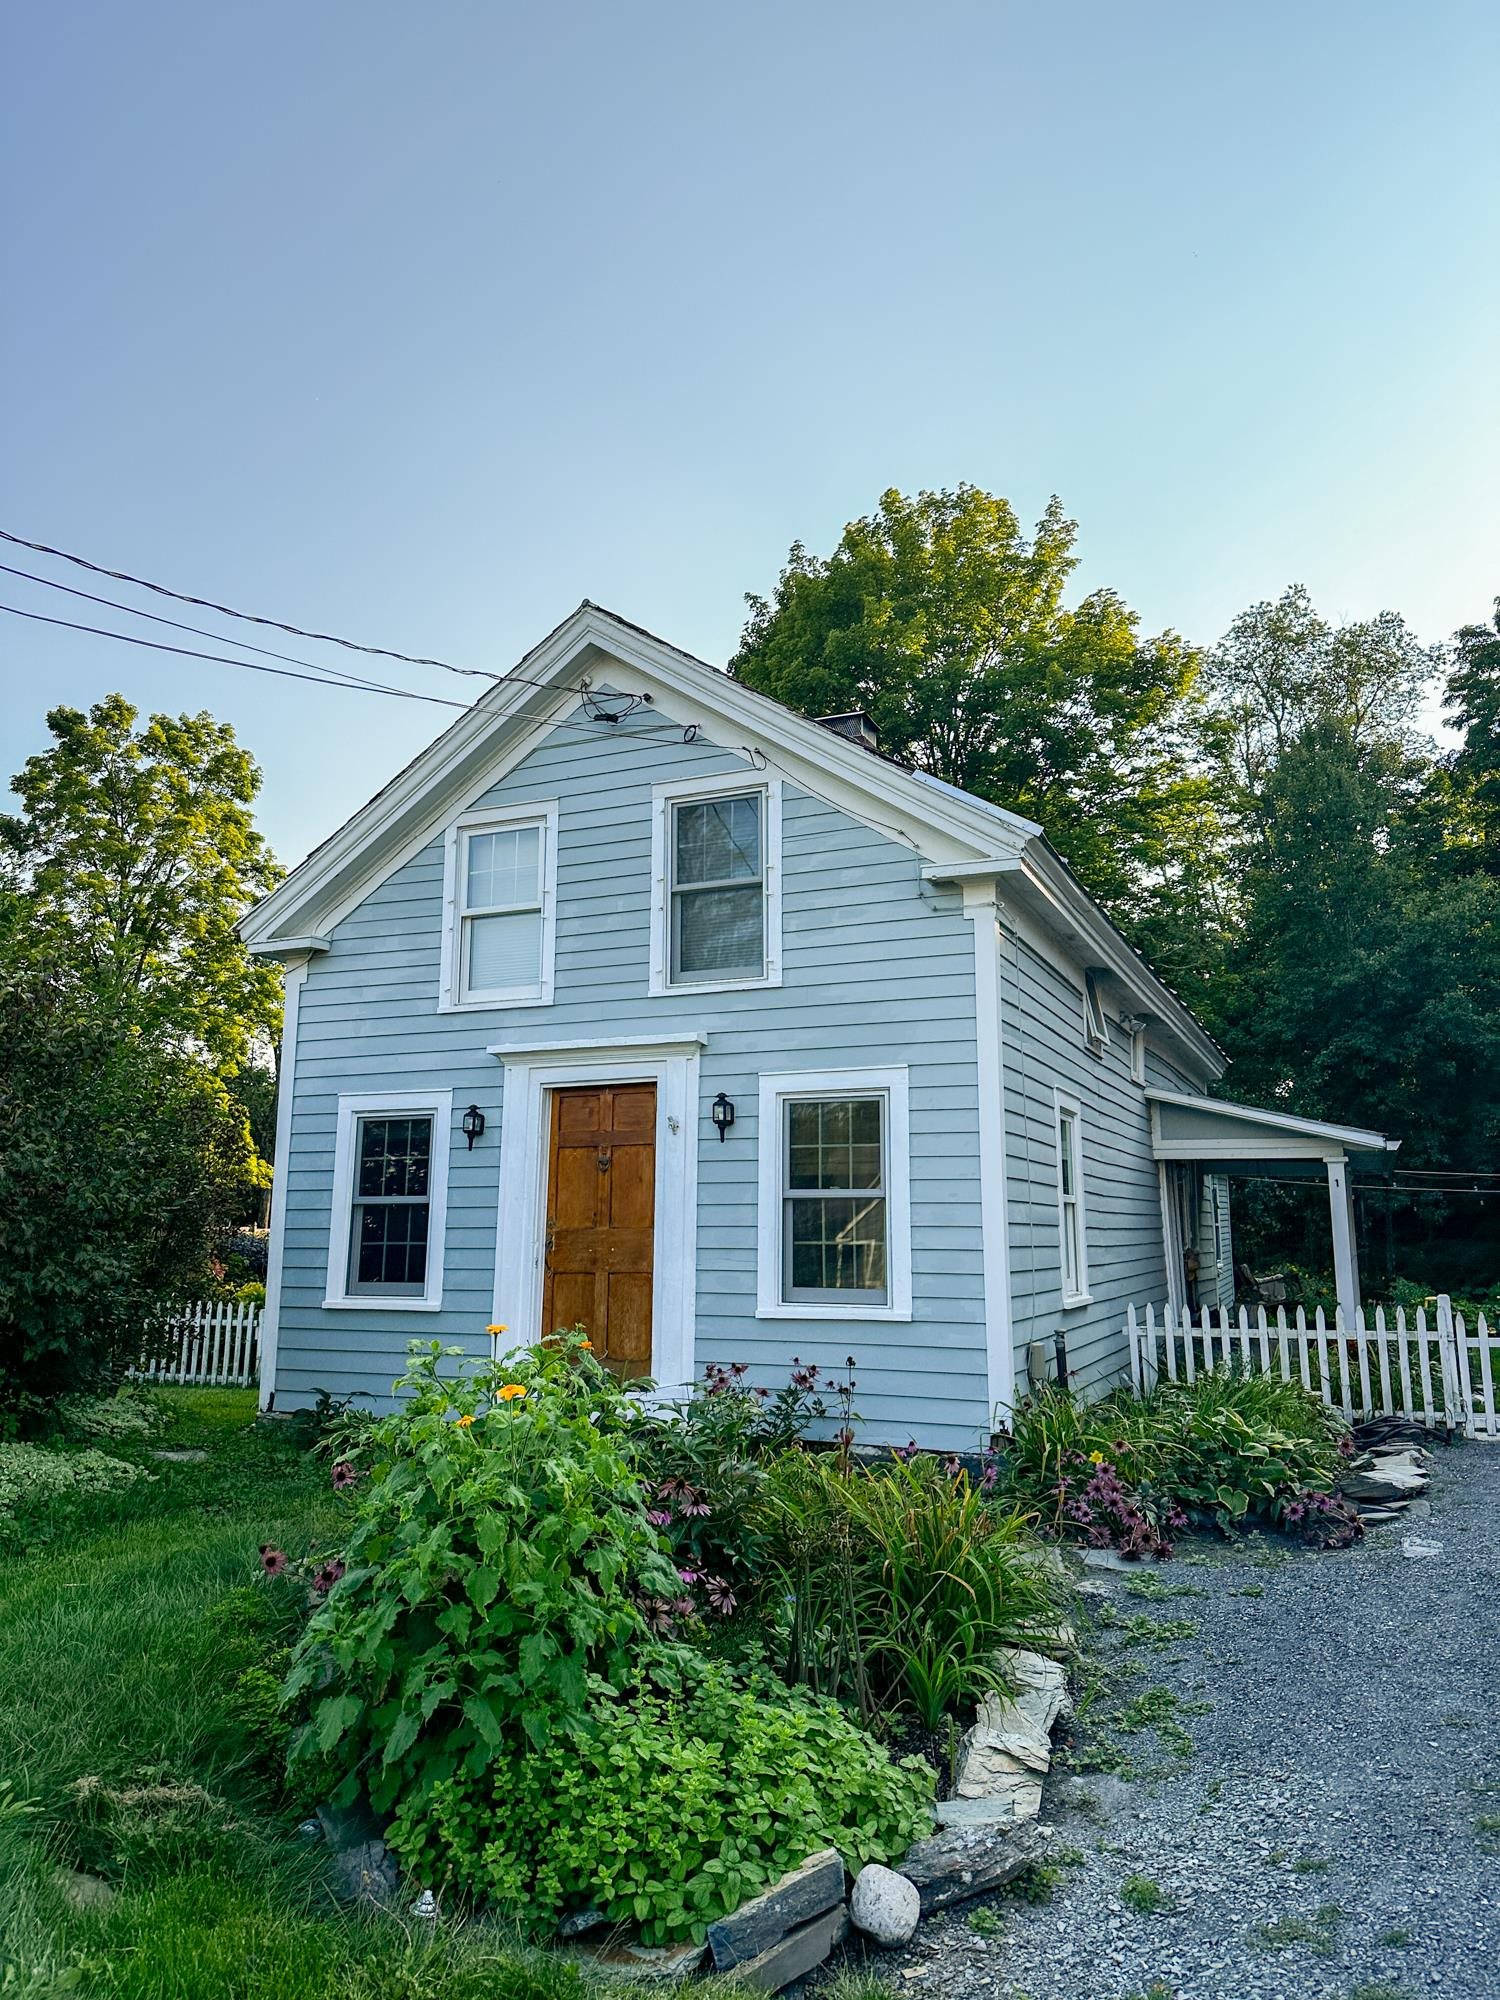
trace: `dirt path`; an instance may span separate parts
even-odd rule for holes
[[[1170,1776],[1053,1775],[1043,1813],[1073,1857],[1044,1905],[994,1899],[923,1927],[917,1949],[888,1957],[882,1967],[900,1992],[1043,2000],[1395,2000],[1406,1995],[1500,1996],[1500,1447],[1438,1447],[1430,1516],[1375,1530],[1357,1550],[1315,1558],[1269,1546],[1194,1556],[1154,1573],[1179,1595],[1150,1597],[1136,1578],[1103,1573],[1109,1594],[1095,1597],[1106,1664],[1128,1670],[1093,1698],[1092,1714],[1134,1720],[1165,1699],[1212,1704],[1210,1713],[1161,1712],[1166,1739],[1104,1722],[1104,1731],[1137,1766],[1170,1766]],[[1414,1558],[1402,1553],[1407,1537],[1442,1543],[1442,1555]],[[1170,1907],[1146,1910],[1158,1891]]]

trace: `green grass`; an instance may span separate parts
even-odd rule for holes
[[[1250,1935],[1263,1949],[1275,1951],[1299,1945],[1306,1946],[1314,1956],[1331,1957],[1335,1949],[1337,1933],[1344,1914],[1336,1905],[1326,1905],[1319,1908],[1311,1919],[1288,1915],[1257,1927]]]
[[[1119,1892],[1121,1902],[1129,1909],[1138,1914],[1160,1914],[1168,1912],[1173,1908],[1172,1899],[1155,1879],[1136,1873],[1123,1882]]]
[[[522,1950],[489,1926],[421,1925],[404,1916],[341,1912],[325,1888],[318,1847],[298,1842],[293,1828],[305,1804],[281,1796],[234,1713],[214,1606],[256,1577],[258,1545],[273,1541],[295,1555],[331,1544],[339,1521],[323,1462],[304,1456],[279,1426],[256,1425],[250,1391],[165,1391],[172,1421],[164,1436],[110,1449],[149,1468],[153,1477],[120,1494],[53,1510],[9,1529],[30,1551],[0,1558],[0,1767],[10,1786],[0,1788],[0,1992],[18,1999],[237,2000],[580,2000],[596,1990],[568,1961]],[[97,1826],[76,1788],[90,1778],[108,1788],[151,1787],[173,1807]],[[105,1909],[71,1908],[58,1883],[80,1865],[105,1876],[114,1892]],[[150,1455],[163,1445],[206,1449],[202,1464],[163,1463]]]

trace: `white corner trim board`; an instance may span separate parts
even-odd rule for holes
[[[415,1090],[339,1096],[327,1281],[323,1308],[364,1311],[434,1312],[441,1308],[445,1254],[445,1227],[452,1110],[452,1090]],[[419,1296],[383,1297],[369,1293],[349,1294],[348,1283],[356,1131],[360,1117],[374,1114],[432,1116],[433,1127],[429,1174],[429,1215],[424,1292]]]
[[[778,987],[782,984],[782,780],[753,772],[737,771],[697,778],[665,781],[652,786],[651,837],[652,910],[648,992],[653,998],[673,993],[710,993]],[[673,806],[720,797],[743,797],[758,793],[763,803],[764,956],[761,974],[737,975],[719,980],[671,980],[671,828]]]
[[[654,1082],[657,1087],[651,1374],[663,1399],[687,1393],[693,1380],[696,1301],[697,1166],[700,1135],[699,1058],[703,1035],[672,1042],[593,1042],[535,1047],[527,1051],[493,1050],[505,1063],[493,1320],[506,1327],[511,1347],[530,1344],[543,1337],[542,1315],[551,1091],[580,1085]]]
[[[1015,1367],[1008,1215],[1005,1090],[1003,1048],[1001,927],[994,882],[990,880],[964,884],[964,913],[974,926],[980,1192],[989,1426],[994,1430],[1007,1420],[1015,1399]]]
[[[911,1321],[913,1310],[910,1199],[909,1070],[902,1066],[761,1074],[759,1087],[758,1126],[757,1318],[796,1320],[812,1325],[827,1321]],[[848,1303],[806,1299],[786,1300],[783,1295],[782,1112],[788,1100],[878,1094],[886,1099],[887,1302],[879,1305],[862,1298]]]
[[[300,995],[308,973],[308,958],[290,959],[285,968],[271,1207],[266,1276],[266,1302],[261,1321],[259,1359],[259,1407],[265,1411],[274,1407],[288,1191],[291,1130],[295,1088]]]

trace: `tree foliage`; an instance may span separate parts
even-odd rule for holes
[[[29,961],[0,979],[0,1401],[53,1394],[109,1379],[149,1347],[181,1304],[201,1288],[222,1234],[240,1216],[260,1174],[242,1112],[202,1061],[124,1023],[83,980],[54,966]]]
[[[11,863],[18,900],[11,912],[16,940],[75,967],[107,1007],[146,1031],[206,1052],[216,1066],[233,1069],[275,1029],[280,1007],[278,969],[251,961],[234,927],[250,903],[275,885],[281,872],[254,824],[251,807],[261,782],[258,767],[228,725],[200,715],[154,715],[137,731],[137,710],[115,693],[88,712],[58,706],[47,717],[54,747],[31,758],[13,781],[22,812],[0,818],[0,850]]]
[[[910,496],[889,489],[873,514],[849,523],[831,557],[817,559],[796,543],[771,598],[748,595],[749,614],[731,670],[743,682],[809,715],[867,709],[887,754],[1041,823],[1087,885],[1112,910],[1125,906],[1148,882],[1170,882],[1170,857],[1192,841],[1194,822],[1210,808],[1210,793],[1187,762],[1197,655],[1176,633],[1142,638],[1137,617],[1114,591],[1099,589],[1069,609],[1062,596],[1076,562],[1077,529],[1054,497],[1029,539],[1007,500],[968,485]]]

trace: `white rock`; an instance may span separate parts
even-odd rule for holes
[[[439,1908],[434,1892],[430,1889],[424,1889],[412,1906],[411,1915],[415,1918],[435,1921],[439,1914]]]
[[[1402,1546],[1403,1555],[1410,1559],[1428,1558],[1442,1556],[1444,1544],[1414,1536],[1409,1536],[1403,1539]]]
[[[889,1948],[903,1945],[915,1934],[921,1912],[920,1894],[916,1884],[903,1875],[879,1864],[872,1863],[865,1866],[856,1878],[850,1900],[850,1915],[855,1926],[881,1946]]]

